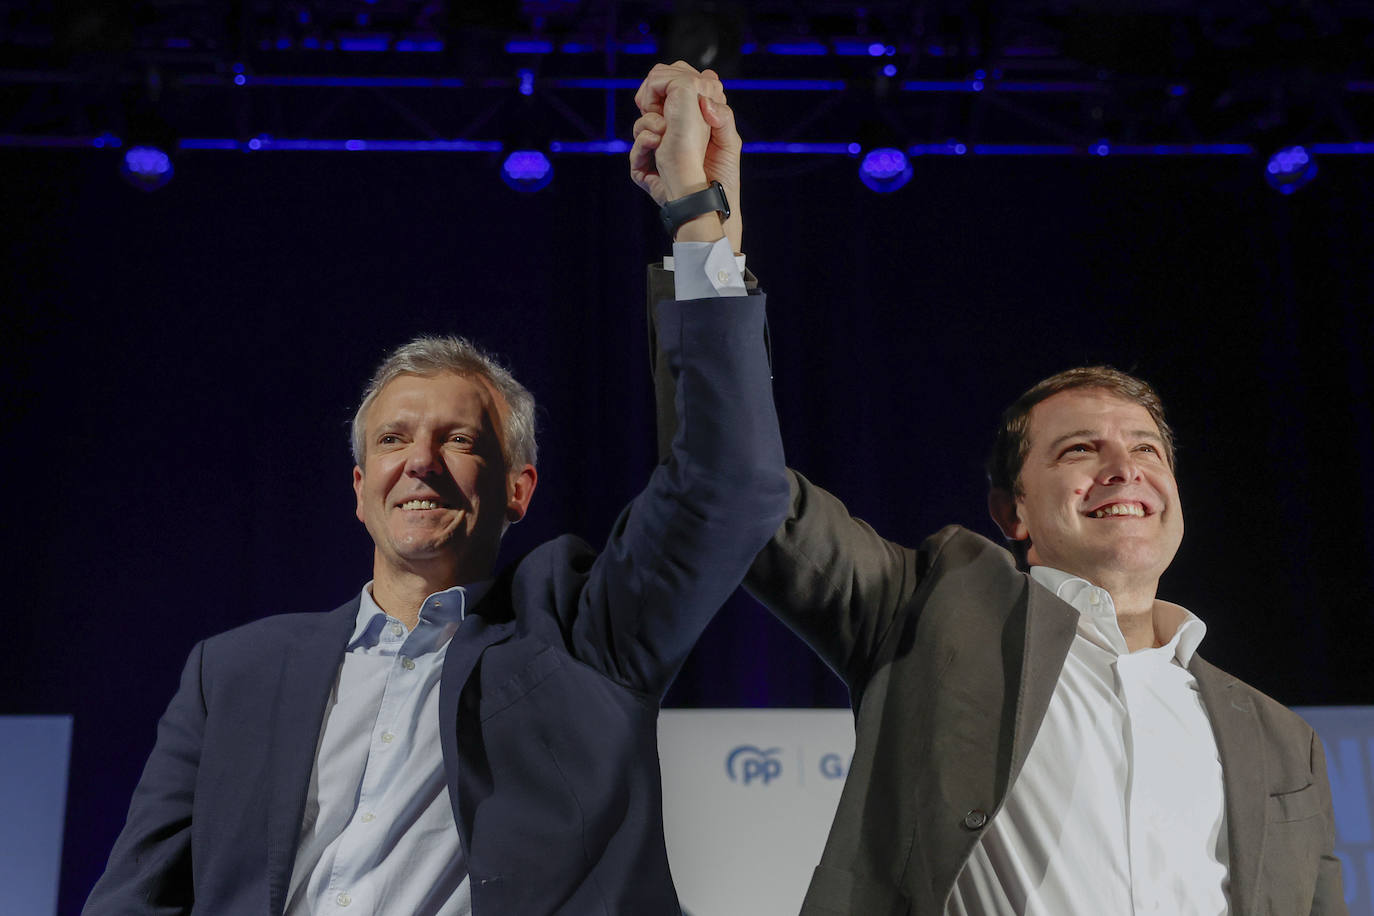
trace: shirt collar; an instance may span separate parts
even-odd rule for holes
[[[491,587],[494,581],[489,579],[463,586],[456,586],[429,595],[422,604],[417,629],[429,623],[442,628],[447,626],[456,627],[465,618],[468,607],[475,607]],[[376,645],[382,628],[390,618],[376,602],[372,594],[372,580],[362,587],[359,607],[355,620],[355,626],[348,643],[350,649],[358,645]]]
[[[1114,602],[1109,592],[1080,577],[1047,566],[1032,566],[1029,573],[1032,578],[1071,606],[1080,613],[1079,633],[1092,642],[1118,655],[1129,654],[1117,620]],[[1182,667],[1187,667],[1206,633],[1205,623],[1190,611],[1174,603],[1156,600],[1154,611],[1157,625],[1166,632],[1172,626],[1173,636],[1164,646],[1142,652],[1159,652],[1162,656],[1175,658]]]

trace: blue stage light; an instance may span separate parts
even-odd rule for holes
[[[798,40],[794,41],[783,41],[773,42],[768,45],[766,50],[771,54],[785,56],[823,56],[827,54],[827,46],[820,41],[808,40]]]
[[[122,176],[132,187],[144,191],[152,191],[162,187],[171,179],[174,171],[170,157],[163,150],[150,146],[135,146],[127,150],[123,157],[120,170]]]
[[[505,49],[506,53],[514,55],[525,54],[551,54],[555,48],[552,41],[540,39],[512,39],[506,43]]]
[[[912,168],[906,155],[898,149],[886,147],[871,150],[862,159],[859,170],[859,176],[864,185],[877,193],[886,193],[894,191],[905,185],[912,178]]]
[[[1286,195],[1292,193],[1311,182],[1317,174],[1318,168],[1315,159],[1303,146],[1292,146],[1280,150],[1273,154],[1266,167],[1266,180],[1271,187]]]
[[[531,150],[517,150],[510,153],[502,165],[502,178],[509,187],[520,192],[535,192],[545,187],[551,182],[553,175],[552,164],[544,153]]]

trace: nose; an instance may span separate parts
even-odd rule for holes
[[[1140,467],[1134,455],[1129,449],[1118,446],[1104,447],[1100,453],[1102,460],[1098,475],[1098,482],[1103,485],[1117,485],[1137,481],[1141,476]]]
[[[423,440],[417,440],[409,445],[406,457],[405,472],[408,476],[420,479],[425,479],[440,473],[442,468],[438,450],[433,444]]]

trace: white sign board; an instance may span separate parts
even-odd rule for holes
[[[660,718],[659,743],[663,776],[665,832],[669,859],[683,909],[690,916],[796,916],[822,850],[854,749],[853,718],[848,710],[665,710]]]

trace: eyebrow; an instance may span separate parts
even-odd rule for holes
[[[1091,429],[1080,429],[1062,435],[1051,442],[1049,448],[1053,451],[1068,441],[1076,439],[1086,439],[1091,441],[1101,437],[1101,432]],[[1144,439],[1162,445],[1164,440],[1156,431],[1142,430],[1128,430],[1128,437],[1135,439]]]
[[[386,433],[398,430],[407,429],[412,425],[405,420],[391,419],[380,424],[371,431],[374,437]]]

